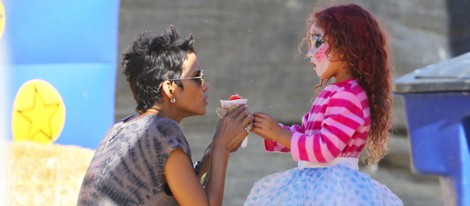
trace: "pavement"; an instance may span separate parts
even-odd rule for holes
[[[438,177],[434,176],[425,176],[412,173],[410,158],[410,148],[408,139],[406,134],[393,134],[389,142],[390,152],[380,163],[378,167],[366,167],[360,164],[360,170],[367,173],[376,180],[388,186],[396,195],[400,197],[406,206],[439,206],[444,204],[443,201],[442,192]],[[295,167],[296,163],[289,154],[267,153],[264,151],[262,139],[258,136],[250,133],[248,146],[245,148],[240,148],[237,152],[232,154],[230,158],[226,180],[224,200],[224,206],[239,206],[243,204],[254,182],[264,176]],[[185,125],[183,120],[182,126],[192,150],[192,156],[194,161],[200,159],[204,150],[212,135],[215,125]]]

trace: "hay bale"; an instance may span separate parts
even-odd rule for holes
[[[47,145],[30,142],[9,142],[7,145],[8,151],[7,162],[8,200],[7,205],[76,205],[78,194],[83,177],[95,151],[75,146],[52,144]]]

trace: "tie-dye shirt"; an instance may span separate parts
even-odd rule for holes
[[[363,88],[353,78],[342,82],[329,85],[324,88],[314,102],[309,112],[303,116],[301,125],[293,125],[289,127],[281,124],[282,127],[292,132],[290,150],[277,142],[265,139],[264,143],[266,151],[271,152],[291,152],[293,159],[298,160],[322,163],[331,161],[338,157],[349,157],[358,158],[366,143],[370,126],[370,112],[368,98]]]
[[[78,205],[163,205],[167,206],[178,205],[174,197],[172,196],[164,176],[164,166],[171,152],[178,148],[180,148],[191,158],[189,145],[180,127],[175,121],[165,118],[161,118],[155,115],[148,115],[134,121],[126,122],[130,117],[118,122],[108,131],[98,147],[83,180],[78,199]]]

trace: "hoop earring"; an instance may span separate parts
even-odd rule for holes
[[[175,97],[174,99],[173,97],[170,101],[171,103],[175,103],[176,101]]]

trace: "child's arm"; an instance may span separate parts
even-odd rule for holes
[[[297,132],[303,132],[303,131],[299,125],[286,126],[280,123],[279,122],[279,126],[280,126],[285,130],[290,131],[289,135],[285,137],[279,137],[274,140],[269,139],[265,138],[264,141],[265,150],[268,152],[278,152],[285,153],[290,152],[290,138],[292,133]]]
[[[310,135],[300,132],[296,132],[292,133],[290,144],[291,152],[294,160],[300,160],[324,163],[331,161],[338,157],[349,142],[353,135],[360,132],[365,134],[359,135],[364,137],[364,142],[367,135],[367,131],[358,131],[358,128],[367,124],[366,119],[364,111],[361,102],[357,96],[350,92],[346,91],[340,91],[333,95],[330,99],[324,114],[324,118],[321,122],[321,127],[320,131]],[[304,125],[312,125],[319,122],[305,122]],[[362,145],[357,145],[357,147],[364,146]],[[308,131],[309,127],[304,129]],[[364,101],[368,101],[366,97]]]
[[[264,143],[266,151],[271,152],[290,152],[290,137],[293,132],[304,132],[299,125],[294,125],[290,127],[285,126],[276,122],[272,117],[266,114],[262,113],[254,113],[253,116],[253,132],[260,136],[264,138]]]

